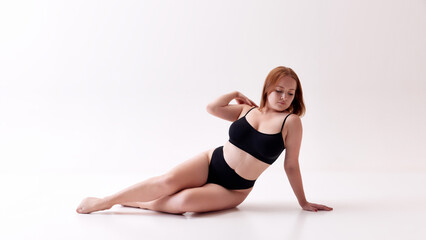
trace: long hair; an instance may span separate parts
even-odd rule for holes
[[[282,66],[279,66],[270,71],[268,75],[265,80],[261,97],[260,110],[266,105],[267,99],[268,94],[272,92],[276,85],[279,79],[286,76],[290,76],[292,78],[296,81],[297,85],[294,98],[291,104],[288,109],[292,113],[297,115],[301,117],[305,114],[306,109],[304,103],[303,97],[303,93],[300,81],[296,73],[290,68]]]

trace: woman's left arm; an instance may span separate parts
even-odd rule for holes
[[[301,174],[299,164],[299,155],[302,137],[303,130],[301,121],[299,116],[293,114],[288,117],[287,122],[287,135],[285,139],[286,153],[285,155],[284,168],[288,178],[291,186],[296,196],[301,207],[305,210],[310,211],[326,210],[328,211],[333,209],[324,205],[311,203],[307,201],[304,192]]]

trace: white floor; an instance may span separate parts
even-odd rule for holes
[[[90,175],[4,175],[0,176],[1,200],[0,239],[216,239],[364,239],[426,239],[426,231],[424,221],[426,210],[425,173],[369,173],[303,172],[305,191],[309,200],[335,207],[333,212],[307,212],[300,209],[284,175],[270,172],[259,178],[253,191],[246,201],[236,209],[214,213],[200,214],[170,215],[143,210],[116,206],[107,211],[84,215],[75,214],[75,208],[84,196],[104,196],[143,179],[148,176]]]

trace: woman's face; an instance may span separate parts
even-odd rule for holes
[[[267,97],[267,101],[268,107],[269,107],[277,111],[283,111],[290,107],[291,104],[294,98],[297,85],[296,80],[288,76],[284,76],[286,77],[283,77],[278,80],[276,85],[268,95]]]

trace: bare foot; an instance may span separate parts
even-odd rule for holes
[[[109,209],[112,207],[112,206],[106,203],[103,199],[91,197],[87,197],[89,198],[85,198],[80,204],[77,209],[76,208],[77,213],[86,214],[93,212],[98,211]]]

